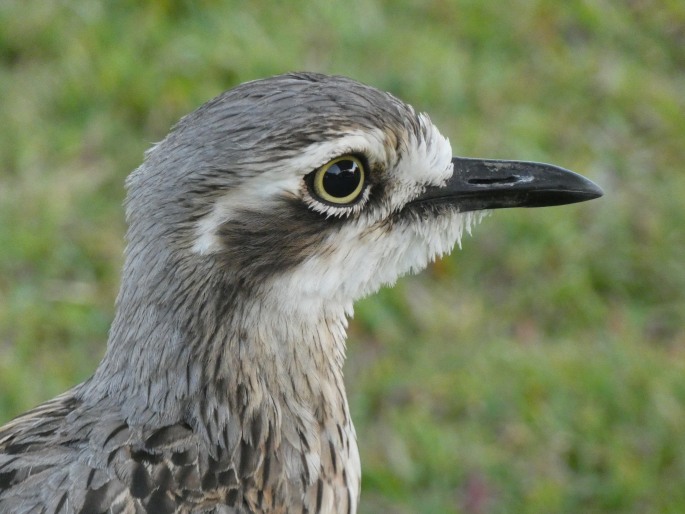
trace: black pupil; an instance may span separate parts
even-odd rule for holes
[[[361,180],[361,171],[358,163],[352,160],[340,160],[331,165],[325,172],[323,179],[323,188],[327,193],[336,198],[343,198],[348,196],[353,193],[358,186]]]

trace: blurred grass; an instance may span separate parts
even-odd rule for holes
[[[46,2],[3,0],[0,7],[0,414],[3,421],[90,376],[103,351],[118,283],[123,245],[123,179],[142,159],[143,151],[180,117],[219,92],[245,80],[300,69],[345,74],[390,91],[431,114],[458,154],[550,161],[589,175],[606,189],[605,199],[577,206],[493,213],[453,256],[359,304],[351,328],[347,379],[364,464],[363,513],[608,512],[685,512],[685,183],[685,3],[519,0],[508,3],[457,1],[242,2],[238,1]]]

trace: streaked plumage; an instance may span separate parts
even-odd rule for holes
[[[343,381],[346,321],[354,301],[407,272],[420,270],[438,255],[448,252],[477,218],[479,209],[529,205],[552,205],[593,198],[602,193],[588,181],[558,168],[529,164],[453,159],[450,145],[426,117],[390,95],[347,79],[313,74],[292,74],[244,84],[214,99],[180,121],[170,134],[147,153],[144,163],[128,178],[126,262],[106,354],[92,378],[0,428],[0,512],[126,513],[205,512],[242,514],[311,513],[355,513],[360,490],[360,463]],[[331,183],[333,173],[315,174],[340,156],[347,156],[344,179],[349,181],[355,164],[362,168],[359,192],[343,183],[329,202],[312,183],[320,176]],[[347,193],[354,199],[341,204]]]

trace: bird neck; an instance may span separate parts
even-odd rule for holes
[[[307,312],[296,310],[298,299],[273,297],[273,292],[217,272],[215,265],[193,268],[182,262],[157,267],[157,276],[141,272],[142,267],[129,262],[117,303],[117,313],[111,329],[107,352],[93,379],[83,386],[88,391],[82,395],[121,410],[129,423],[147,426],[163,426],[181,421],[189,423],[210,442],[220,441],[223,433],[244,431],[246,427],[231,427],[237,420],[283,427],[289,424],[293,432],[313,432],[328,424],[351,426],[343,380],[346,322],[344,308],[308,301]]]

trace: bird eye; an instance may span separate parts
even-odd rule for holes
[[[365,179],[365,169],[360,159],[349,155],[334,159],[314,172],[311,184],[314,194],[327,203],[339,205],[349,204],[355,201],[363,191]]]

